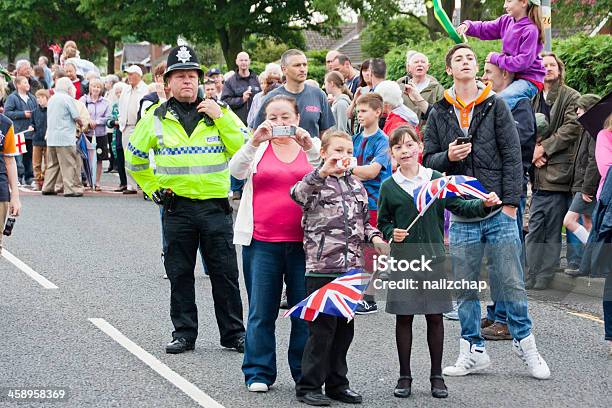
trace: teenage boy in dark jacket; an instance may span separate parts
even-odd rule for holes
[[[522,277],[521,246],[516,217],[522,189],[522,174],[520,142],[514,121],[507,105],[492,93],[491,88],[476,81],[477,63],[474,51],[467,44],[457,44],[446,55],[446,72],[453,76],[454,84],[445,94],[445,98],[434,105],[428,119],[424,140],[423,165],[448,174],[463,174],[478,178],[487,190],[496,192],[503,205],[486,217],[466,219],[453,215],[449,235],[453,269],[455,280],[478,281],[483,257],[487,254],[491,293],[494,301],[503,301],[507,310],[508,327],[513,339],[513,348],[517,355],[525,361],[532,376],[539,379],[549,378],[550,370],[537,349],[528,312],[528,303]],[[444,369],[443,374],[450,376],[463,376],[489,366],[490,362],[480,330],[480,304],[477,289],[461,289],[458,294],[461,335],[459,356],[455,364]]]

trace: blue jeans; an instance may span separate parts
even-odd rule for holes
[[[230,189],[233,193],[237,191],[242,192],[245,182],[245,180],[239,180],[232,176],[230,176]]]
[[[508,87],[498,94],[498,96],[505,100],[511,111],[515,107],[517,103],[520,99],[525,98],[531,99],[538,93],[538,88],[531,82],[524,79],[517,79],[512,82]]]
[[[612,274],[608,273],[605,279],[604,293],[603,298],[604,326],[605,334],[605,339],[612,341]]]
[[[500,323],[506,324],[507,322],[506,307],[503,301],[499,301],[487,306],[487,313],[486,315],[488,320]],[[525,243],[523,232],[523,218],[526,205],[526,198],[522,197],[520,201],[519,206],[517,209],[517,224],[519,231],[519,237],[521,241],[521,260],[524,270],[526,262]]]
[[[573,233],[566,229],[566,259],[568,267],[579,267],[581,262],[584,251],[584,246],[581,242]],[[568,208],[570,207],[573,199],[573,196],[568,197]],[[578,221],[582,226],[582,215]]]
[[[302,242],[283,242],[275,243],[258,241],[253,239],[250,246],[243,246],[243,271],[249,302],[249,309],[244,358],[242,368],[247,385],[256,382],[272,385],[277,378],[276,357],[275,324],[278,317],[282,290],[284,280],[286,287],[288,305],[292,307],[306,297],[305,278],[305,256]],[[297,382],[301,376],[301,365],[303,353],[308,334],[307,322],[298,318],[291,317],[291,330],[288,351],[288,361],[293,379]]]
[[[475,281],[479,279],[483,255],[487,255],[491,296],[494,301],[503,301],[506,307],[509,330],[513,338],[520,341],[531,334],[531,321],[528,314],[528,305],[523,278],[523,266],[521,260],[521,242],[518,235],[517,220],[500,211],[490,218],[477,222],[452,222],[449,233],[450,249],[455,280]],[[458,292],[459,316],[461,327],[461,336],[471,344],[484,345],[484,340],[480,332],[481,309],[477,289],[463,288]]]

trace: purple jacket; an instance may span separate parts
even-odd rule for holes
[[[101,95],[96,102],[92,101],[89,95],[85,95],[79,99],[85,104],[91,117],[91,120],[96,122],[96,127],[94,130],[94,135],[98,137],[106,135],[106,122],[111,116],[111,106],[109,101]],[[88,131],[87,135],[92,136],[91,131]]]
[[[544,46],[538,40],[539,35],[537,27],[527,16],[515,22],[513,17],[506,14],[493,21],[482,22],[478,21],[464,21],[468,28],[466,34],[484,40],[491,40],[502,39],[502,53],[493,53],[490,60],[494,64],[503,69],[516,74],[518,78],[544,83],[545,70],[540,54]]]

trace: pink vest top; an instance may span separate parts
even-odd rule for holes
[[[313,170],[303,150],[299,152],[295,160],[290,163],[285,163],[278,159],[270,142],[257,167],[257,171],[253,177],[253,209],[254,225],[253,238],[260,241],[271,242],[303,242],[303,230],[301,226],[302,210],[290,197],[290,189],[307,174]]]

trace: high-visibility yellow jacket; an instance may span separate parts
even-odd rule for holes
[[[249,135],[249,131],[235,114],[229,109],[222,107],[223,116],[215,120],[213,126],[208,126],[204,120],[200,120],[192,134],[188,136],[177,118],[167,108],[167,104],[163,103],[156,107],[150,108],[148,112],[138,123],[129,141],[125,155],[126,168],[148,196],[159,188],[170,188],[176,195],[196,199],[225,198],[228,194],[230,182],[228,162],[231,157],[242,145]],[[149,162],[149,149],[154,149],[156,169],[155,173]]]

